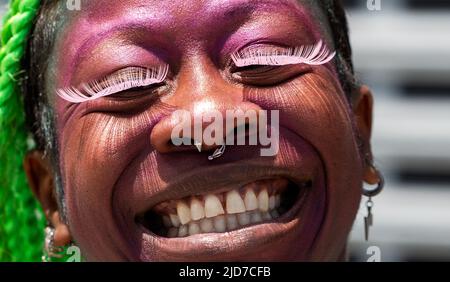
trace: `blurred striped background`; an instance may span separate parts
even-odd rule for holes
[[[367,8],[367,0],[346,1],[354,53],[354,61],[360,79],[372,88],[375,96],[375,107],[373,141],[373,149],[378,167],[385,173],[387,184],[385,191],[375,198],[374,217],[374,225],[371,231],[371,240],[367,244],[363,239],[363,218],[366,213],[364,206],[360,209],[351,235],[350,250],[351,260],[364,261],[369,257],[366,253],[368,246],[380,246],[382,261],[428,261],[443,260],[450,261],[450,0],[381,0],[381,11],[372,11]]]

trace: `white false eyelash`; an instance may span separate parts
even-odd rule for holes
[[[255,65],[259,65],[278,66],[296,64],[321,65],[327,63],[333,59],[337,52],[331,52],[326,45],[324,45],[321,39],[319,42],[313,45],[306,45],[298,47],[281,50],[278,48],[273,47],[255,48],[241,52],[238,52],[232,55],[232,59],[237,67],[243,67]]]
[[[124,91],[132,88],[149,86],[155,84],[163,82],[167,76],[170,67],[166,64],[155,69],[137,68],[125,69],[103,79],[85,84],[83,84],[78,88],[71,87],[57,90],[56,92],[58,96],[67,101],[73,103],[80,103],[96,99]]]

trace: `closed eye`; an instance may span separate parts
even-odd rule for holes
[[[247,48],[242,51],[237,52],[231,55],[234,64],[238,67],[246,67],[256,65],[280,66],[296,64],[317,65],[321,65],[327,63],[333,59],[337,52],[331,52],[326,45],[325,46],[321,39],[319,42],[313,45],[305,45],[293,48],[280,48],[271,46]]]
[[[126,91],[134,91],[151,88],[161,83],[167,78],[169,67],[166,63],[165,65],[154,68],[130,67],[114,73],[102,79],[83,84],[79,88],[71,87],[57,90],[56,92],[58,96],[67,101],[73,103],[80,103],[120,93]]]
[[[297,65],[275,66],[271,66],[254,65],[241,68],[235,68],[232,73],[232,77],[236,80],[243,84],[260,87],[264,87],[275,86],[283,83],[291,79],[307,72],[311,70],[311,67],[307,65]]]

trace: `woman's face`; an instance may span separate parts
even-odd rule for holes
[[[341,256],[359,204],[363,170],[358,144],[353,112],[340,85],[333,61],[324,65],[298,68],[294,66],[239,69],[231,65],[230,55],[243,47],[254,46],[294,47],[316,43],[321,39],[334,48],[322,14],[315,1],[273,0],[228,0],[159,1],[153,0],[100,0],[82,2],[80,11],[67,11],[64,26],[58,34],[56,47],[51,56],[49,89],[59,89],[95,80],[127,67],[149,67],[165,63],[169,65],[169,72],[165,81],[151,89],[137,89],[124,94],[73,105],[51,93],[57,117],[57,131],[61,173],[63,177],[68,224],[72,237],[88,260],[200,261],[234,260],[242,261],[309,260],[335,260]],[[198,152],[194,146],[170,146],[174,111],[187,110],[194,118],[209,112],[243,109],[279,110],[279,153],[267,158],[260,155],[260,146],[228,146],[224,155],[211,162],[206,157],[213,152]],[[233,189],[246,205],[264,205],[264,191],[273,196],[269,214],[261,214],[262,222],[252,211],[237,217],[228,211],[234,204],[238,211],[240,202]],[[175,227],[169,228],[162,224],[171,214]],[[279,218],[272,206],[280,194]],[[186,227],[175,228],[178,213]],[[211,216],[219,209],[221,204],[225,216]],[[202,212],[211,215],[207,220],[194,218],[202,218]]]

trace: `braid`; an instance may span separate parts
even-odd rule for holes
[[[33,261],[40,258],[43,239],[44,216],[27,185],[24,170],[22,164],[25,153],[34,146],[28,140],[23,107],[23,103],[18,86],[21,73],[21,60],[24,54],[29,34],[40,5],[40,0],[11,0],[10,8],[3,21],[3,27],[1,32],[0,65],[0,161],[1,165],[0,174],[0,261]]]
[[[327,16],[332,32],[333,42],[334,40],[337,50],[337,68],[340,80],[344,91],[349,99],[350,103],[353,91],[358,88],[358,82],[355,76],[353,63],[352,62],[352,51],[350,43],[348,25],[344,7],[341,0],[321,0],[321,4]]]

